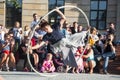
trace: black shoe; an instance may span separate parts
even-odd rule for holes
[[[105,74],[109,74],[106,70],[102,72]]]

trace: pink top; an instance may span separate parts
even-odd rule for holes
[[[53,65],[53,61],[51,60],[52,61],[48,60],[44,60],[43,67],[51,68]]]

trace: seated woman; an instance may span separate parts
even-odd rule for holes
[[[19,46],[18,51],[18,55],[20,59],[21,59],[21,58],[25,60],[24,65],[24,70],[28,71],[28,68],[26,67],[27,59],[27,53],[26,53],[28,46],[27,47],[28,39],[27,38],[29,37],[25,36],[24,40],[23,40],[21,45]],[[32,49],[29,49],[30,59],[33,66],[34,67],[37,69],[38,69],[38,65],[39,59],[37,54],[32,51]]]
[[[45,60],[44,60],[40,71],[43,72],[48,72],[46,73],[54,72],[55,71],[55,67],[52,60],[52,54],[50,53],[48,53]]]
[[[94,58],[94,54],[93,50],[90,45],[91,44],[87,44],[86,46],[86,50],[83,56],[82,56],[84,60],[84,67],[87,68],[89,67],[90,68],[89,72],[90,74],[93,73],[93,70],[96,64]]]

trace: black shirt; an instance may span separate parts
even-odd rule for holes
[[[108,34],[115,34],[115,29],[109,28]]]
[[[58,23],[56,24],[55,24],[52,26],[53,32],[49,33],[48,32],[45,36],[44,34],[43,41],[48,41],[52,44],[54,44],[59,41],[66,36],[64,36],[64,35],[60,30],[60,24]]]
[[[105,49],[104,48],[104,53],[108,52],[112,52],[112,49],[110,44],[108,42],[107,45]],[[115,46],[115,45],[112,41],[113,46]]]
[[[72,34],[78,33],[76,32],[74,27],[70,27]]]

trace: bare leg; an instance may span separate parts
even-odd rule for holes
[[[13,53],[10,53],[10,61],[12,62],[13,66],[13,70],[16,70],[16,63],[15,65],[16,61]]]
[[[72,68],[72,73],[75,73],[75,67]]]
[[[65,73],[67,73],[69,69],[69,66],[67,64],[66,67]]]
[[[9,67],[8,62],[9,64],[9,58],[10,60],[9,56],[8,56],[5,62],[5,66],[7,71],[9,71]]]
[[[1,69],[8,56],[7,54],[3,53],[2,54],[2,58],[0,62],[0,67]]]
[[[95,62],[92,60],[90,62],[89,60],[90,72],[88,73],[92,74],[93,72],[93,70],[95,66]]]
[[[39,58],[37,54],[35,52],[34,56],[35,54],[35,65],[37,69],[38,67]]]
[[[4,80],[3,77],[0,76],[0,80]]]
[[[85,68],[88,68],[88,63],[85,61],[83,61],[83,64]]]
[[[37,54],[35,52],[33,55],[34,59],[34,63],[37,70],[38,69],[38,65],[39,59]]]
[[[76,73],[79,73],[79,68],[76,68]]]

